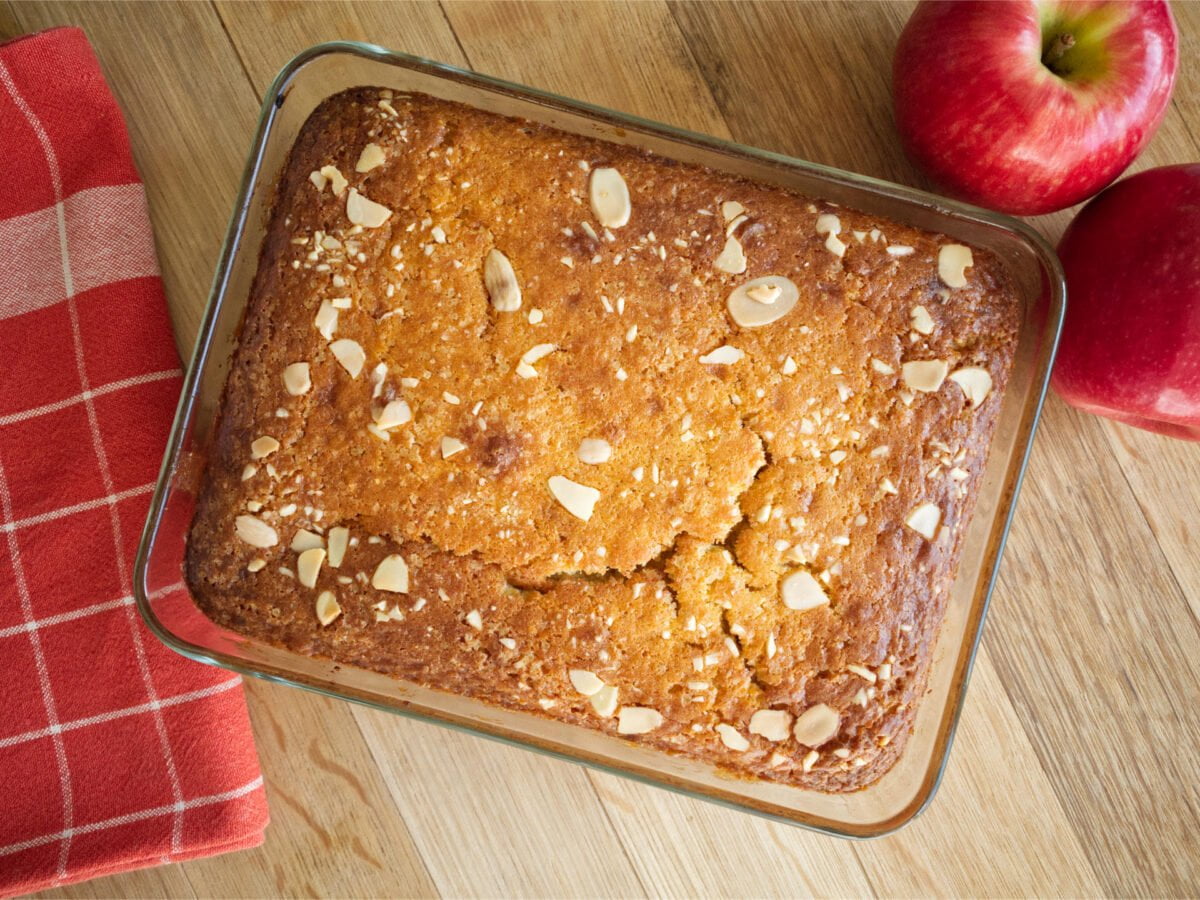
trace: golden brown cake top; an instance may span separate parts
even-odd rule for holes
[[[505,588],[463,601],[476,616],[505,591],[576,591],[606,599],[635,620],[604,628],[623,632],[624,676],[640,673],[644,689],[679,734],[769,705],[786,713],[789,727],[815,696],[839,701],[843,726],[880,693],[876,723],[903,718],[932,641],[1011,359],[1019,309],[999,261],[943,238],[772,187],[430,98],[362,88],[326,100],[306,125],[284,173],[237,357],[193,541],[232,542],[229,560],[204,559],[198,593],[246,598],[301,592],[300,622],[317,629],[316,595],[396,598],[368,583],[379,574],[366,539],[435,554],[430,570],[491,567]],[[310,581],[292,547],[331,550],[331,526],[349,527],[365,544],[338,569],[319,564],[311,585],[277,586],[279,577]],[[687,698],[688,673],[732,665],[728,702]],[[544,659],[569,657],[575,638],[552,625],[549,611],[537,630]],[[567,669],[619,669],[611,658],[581,659],[552,673],[567,689]],[[434,594],[418,573],[403,561],[406,599]],[[880,671],[898,681],[887,702]],[[812,688],[837,676],[843,692]]]

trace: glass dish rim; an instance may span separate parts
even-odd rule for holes
[[[366,42],[334,40],[307,47],[285,63],[264,95],[246,164],[184,378],[180,396],[135,559],[133,594],[139,613],[151,632],[167,646],[189,659],[415,719],[525,749],[795,827],[850,840],[866,840],[891,834],[910,823],[928,808],[939,789],[946,770],[1023,481],[1044,404],[1066,308],[1065,276],[1055,252],[1043,237],[1023,221],[922,190],[718,138]],[[182,451],[201,376],[211,349],[217,316],[245,230],[255,184],[275,115],[293,78],[313,59],[341,53],[403,66],[586,115],[605,123],[652,133],[676,141],[800,170],[821,179],[879,193],[1012,233],[1033,250],[1048,280],[1047,318],[1042,338],[1048,343],[1035,368],[1027,409],[1028,435],[1009,461],[1016,466],[983,597],[978,603],[978,621],[971,635],[960,684],[946,705],[945,740],[935,771],[907,806],[875,830],[850,831],[833,825],[798,819],[652,777],[644,773],[479,728],[417,710],[374,702],[328,685],[312,684],[254,667],[183,640],[167,628],[156,616],[146,584],[148,561],[161,525],[169,487]]]

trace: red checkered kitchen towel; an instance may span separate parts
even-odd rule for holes
[[[84,34],[76,29],[57,29],[0,46],[0,354],[0,895],[19,893],[141,867],[261,844],[268,814],[239,677],[177,657],[147,632],[131,602],[132,563],[182,381],[157,269],[144,192],[132,160],[124,123]]]

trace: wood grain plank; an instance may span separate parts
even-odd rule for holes
[[[724,897],[875,896],[875,890],[845,842],[604,773],[591,772],[592,779],[643,883],[654,897]]]
[[[1200,621],[1200,535],[1195,524],[1200,516],[1200,447],[1114,423],[1105,424],[1105,434],[1134,496],[1194,617]]]
[[[12,7],[22,31],[32,31],[66,23],[83,27],[97,52],[104,73],[125,115],[136,163],[145,183],[159,257],[179,349],[184,359],[189,357],[249,147],[258,106],[220,23],[208,4],[165,2],[94,4],[83,2],[17,2]]]
[[[890,98],[892,48],[912,4],[674,2],[670,6],[726,122],[738,141],[811,161],[921,187],[929,187],[924,178],[906,161],[895,140]]]
[[[473,67],[478,71],[685,128],[728,137],[728,127],[707,91],[688,47],[663,3],[647,2],[614,4],[584,0],[574,3],[481,2],[445,4],[445,12]],[[552,36],[553,40],[529,40],[532,35]],[[620,53],[620,63],[614,66],[614,53]]]
[[[644,896],[647,892],[634,873],[581,767],[444,728],[358,707],[353,713],[439,890],[447,896],[618,897]]]
[[[216,7],[257,90],[264,91],[284,64],[298,52],[317,43],[332,40],[351,40],[364,41],[462,66],[466,63],[437,2],[400,2],[372,0],[320,0],[266,4],[255,4],[217,0]]]
[[[357,726],[349,703],[249,678],[246,689],[273,818],[264,845],[229,859],[222,857],[186,863],[187,876],[199,897],[319,896],[345,897],[374,895],[386,884],[390,892],[408,897],[433,897],[439,893],[422,862],[418,849]]]
[[[7,40],[23,33],[24,29],[20,26],[14,10],[13,9],[11,0],[4,0],[0,5],[0,41]]]
[[[938,794],[926,812],[906,828],[889,837],[854,846],[877,892],[883,896],[1009,896],[1072,897],[1099,896],[1104,893],[1050,780],[1042,768],[988,653],[981,652],[974,669],[966,709],[960,723],[947,772]]]
[[[984,641],[1106,893],[1163,896],[1189,894],[1200,881],[1200,862],[1195,836],[1200,830],[1200,803],[1195,788],[1200,782],[1200,722],[1194,714],[1194,699],[1200,692],[1200,631],[1109,448],[1102,423],[1051,398],[1033,457]]]

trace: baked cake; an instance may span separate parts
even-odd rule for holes
[[[306,122],[285,166],[227,384],[189,542],[185,576],[202,611],[221,626],[271,644],[613,734],[747,775],[825,791],[854,791],[884,774],[901,752],[919,700],[1016,345],[1020,302],[999,259],[945,238],[787,191],[632,149],[420,95],[362,87],[326,99]]]

